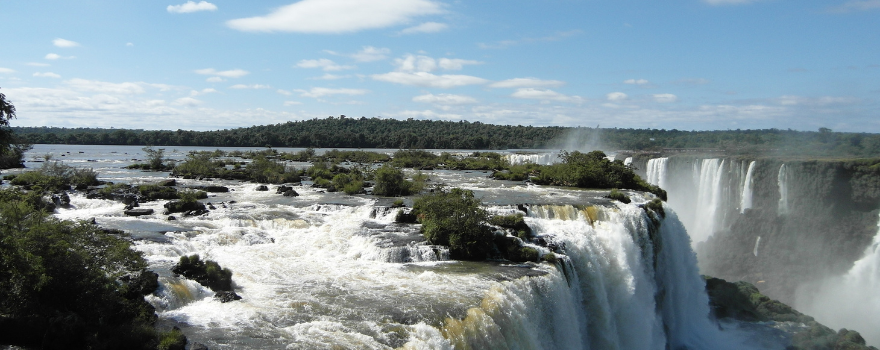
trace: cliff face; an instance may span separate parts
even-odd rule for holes
[[[797,288],[810,282],[845,273],[863,254],[877,232],[878,213],[880,209],[880,160],[788,160],[767,158],[757,159],[729,159],[706,160],[696,157],[677,156],[666,160],[665,177],[661,186],[669,192],[669,204],[682,218],[695,244],[702,272],[729,280],[746,281],[757,284],[768,296],[792,304]],[[636,163],[639,169],[648,169],[648,163]],[[755,160],[750,177],[748,167]]]

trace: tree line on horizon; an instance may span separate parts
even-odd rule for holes
[[[404,120],[341,116],[222,130],[208,131],[38,127],[12,127],[12,131],[25,143],[38,144],[148,145],[157,146],[337,148],[444,149],[592,149],[650,151],[660,151],[672,149],[701,149],[727,152],[733,154],[801,154],[823,156],[853,156],[870,157],[880,155],[880,134],[834,132],[826,127],[815,131],[802,131],[777,129],[696,131],[653,129],[593,128],[579,127],[500,125],[463,121]]]

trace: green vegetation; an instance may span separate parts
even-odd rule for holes
[[[560,156],[564,162],[542,167],[537,176],[531,179],[537,184],[589,188],[624,188],[654,193],[662,199],[666,200],[666,192],[658,187],[647,183],[635,174],[630,167],[624,165],[622,161],[609,161],[603,151],[594,151],[585,153],[575,152],[563,152]]]
[[[46,205],[38,192],[25,193],[14,189],[0,190],[0,270],[0,326],[4,327],[0,335],[0,344],[10,344],[36,348],[99,349],[131,348],[138,349],[155,349],[158,342],[153,326],[156,318],[153,307],[142,298],[156,289],[155,274],[145,271],[146,263],[140,253],[132,250],[130,241],[116,234],[108,233],[91,223],[58,220],[42,210]]]
[[[430,243],[439,245],[450,246],[450,256],[455,259],[480,260],[488,257],[492,247],[493,233],[485,224],[488,220],[488,214],[481,206],[480,200],[476,199],[471,191],[454,188],[448,191],[444,190],[437,190],[433,193],[416,199],[413,209],[422,225],[422,233]]]
[[[175,327],[170,331],[160,335],[160,341],[156,349],[159,350],[184,350],[187,343],[187,337],[183,334],[179,328]]]
[[[525,240],[531,236],[531,229],[526,225],[522,214],[514,214],[516,215],[511,215],[499,216],[501,215],[492,216],[489,220],[490,224],[514,230],[518,238]]]
[[[787,305],[761,294],[755,286],[746,282],[739,282],[731,283],[721,279],[707,276],[703,276],[713,312],[716,318],[732,318],[750,322],[761,321],[794,322],[805,324],[808,328],[797,333],[792,338],[792,345],[786,349],[801,350],[829,349],[868,350],[877,348],[865,345],[865,341],[858,332],[842,329],[837,332],[815,321],[813,317],[801,313]]]
[[[686,131],[682,130],[646,129],[543,127],[497,125],[463,121],[400,120],[373,118],[350,118],[342,116],[244,128],[201,132],[180,130],[174,131],[157,131],[85,128],[19,127],[12,128],[26,143],[124,145],[262,147],[266,145],[275,147],[359,148],[423,149],[502,149],[561,148],[565,139],[577,144],[592,144],[601,137],[602,144],[608,149],[640,151],[662,151],[666,149],[701,149],[736,154],[765,154],[830,156],[839,157],[873,157],[880,153],[880,135],[864,133],[840,133],[823,127],[817,131],[803,131],[772,129],[752,130]],[[298,161],[310,161],[312,156],[305,154]]]
[[[17,137],[13,131],[9,126],[9,121],[16,117],[16,111],[14,106],[10,101],[6,100],[6,95],[0,92],[0,169],[13,168],[18,168],[23,167],[23,154],[32,147],[31,145]]]
[[[126,168],[133,169],[138,169],[156,171],[168,171],[174,168],[173,166],[165,164],[164,151],[162,148],[156,149],[151,146],[149,146],[142,148],[147,157],[147,163],[138,163],[130,165]]]
[[[199,202],[197,200],[207,198],[207,193],[202,191],[194,190],[187,190],[185,191],[178,191],[177,193],[179,200],[169,202],[164,205],[167,211],[166,214],[183,212],[189,215],[200,215],[207,212],[205,205]]]
[[[386,163],[381,167],[375,171],[374,176],[375,184],[373,190],[373,194],[383,196],[395,196],[408,195],[412,193],[416,190],[414,187],[413,182],[406,180],[403,171],[398,168]]]
[[[227,168],[228,161],[218,159],[226,154],[220,150],[213,152],[192,152],[187,155],[187,159],[174,167],[171,174],[185,178],[218,178],[232,180],[245,180],[257,182],[280,184],[300,181],[300,176],[302,172],[295,169],[288,168],[282,163],[270,159],[263,154],[250,154],[254,157],[250,163],[246,163],[246,167],[242,169],[239,163],[235,163],[232,169]]]
[[[214,261],[210,260],[202,261],[198,254],[189,256],[182,256],[177,264],[171,270],[176,274],[182,275],[187,278],[194,280],[216,292],[227,291],[232,291],[232,271],[226,268],[222,268]]]
[[[630,204],[631,200],[626,194],[619,190],[615,188],[613,188],[607,197],[608,198],[619,201],[625,204]]]
[[[47,159],[40,169],[23,173],[18,175],[11,179],[11,184],[24,187],[26,189],[42,192],[57,192],[70,189],[72,187],[79,189],[83,189],[89,186],[99,185],[101,182],[97,180],[97,172],[90,168],[77,168],[64,164],[59,161],[51,161]]]

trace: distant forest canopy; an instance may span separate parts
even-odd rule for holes
[[[37,144],[149,145],[156,146],[250,147],[337,148],[444,149],[588,149],[651,151],[660,151],[674,149],[700,149],[706,151],[721,151],[731,154],[804,154],[822,156],[845,156],[876,157],[880,152],[880,134],[834,132],[826,127],[814,132],[775,129],[753,130],[687,131],[680,130],[567,127],[552,126],[548,127],[497,125],[463,121],[404,120],[340,116],[242,128],[212,131],[103,129],[98,128],[12,127],[13,131],[25,142]]]

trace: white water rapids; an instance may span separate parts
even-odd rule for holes
[[[144,253],[152,269],[160,274],[160,290],[147,298],[157,309],[162,324],[179,326],[190,339],[214,349],[742,349],[777,349],[785,346],[778,340],[763,340],[736,325],[719,325],[710,319],[708,300],[687,233],[671,207],[657,231],[652,233],[650,219],[638,205],[648,199],[634,192],[632,205],[602,199],[607,192],[549,188],[485,179],[485,174],[440,171],[427,173],[436,181],[476,191],[494,213],[516,213],[516,203],[545,203],[525,205],[526,223],[542,238],[559,248],[559,263],[451,262],[445,249],[424,244],[416,226],[392,223],[398,209],[389,209],[380,198],[329,193],[306,187],[295,188],[302,196],[292,198],[255,190],[256,184],[216,181],[232,190],[206,199],[217,207],[207,215],[167,221],[160,202],[144,203],[142,207],[156,209],[157,214],[136,218],[123,216],[121,203],[71,195],[73,209],[59,209],[58,217],[69,219],[93,219],[107,227],[124,229],[136,237],[135,248]],[[243,300],[220,304],[206,288],[170,273],[170,268],[182,255],[197,254],[232,270],[235,290]],[[135,182],[152,181],[137,172],[116,172],[113,179]],[[203,184],[186,179],[181,185]],[[535,246],[544,255],[549,248]]]

